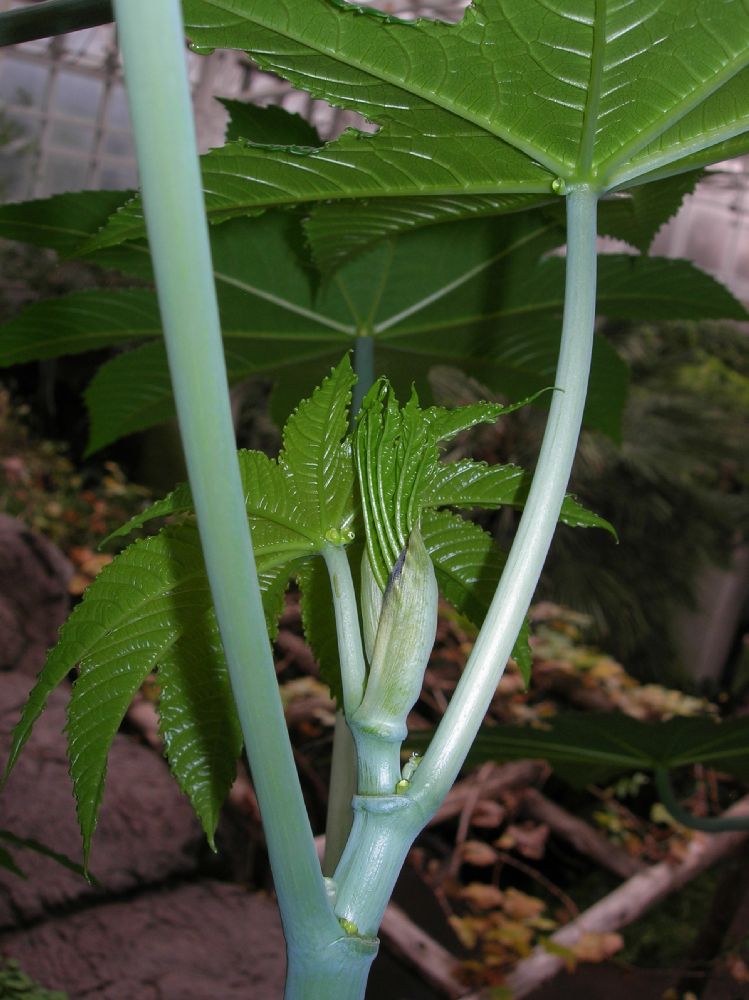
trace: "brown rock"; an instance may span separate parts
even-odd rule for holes
[[[101,816],[93,842],[91,870],[102,886],[92,887],[80,876],[31,851],[12,851],[19,865],[30,876],[26,881],[0,868],[0,928],[38,918],[58,908],[106,893],[118,893],[195,870],[205,840],[186,797],[180,791],[162,758],[124,735],[117,735],[113,743]],[[21,837],[36,839],[80,862],[81,840],[67,766],[64,726],[68,691],[57,689],[37,724],[0,798],[0,826]],[[10,731],[19,718],[30,680],[15,674],[0,674],[0,760],[6,761]]]
[[[285,960],[282,934],[275,904],[260,894],[250,894],[238,887],[214,882],[203,882],[167,890],[146,893],[126,903],[112,902],[63,918],[53,919],[28,931],[0,935],[0,951],[18,960],[25,971],[48,988],[63,990],[74,1000],[278,1000],[282,996]]]
[[[14,670],[35,674],[44,662],[47,649],[56,642],[58,629],[68,615],[70,605],[67,585],[74,568],[55,545],[14,518],[0,514],[0,670]]]

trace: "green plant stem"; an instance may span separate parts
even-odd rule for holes
[[[14,10],[0,13],[0,46],[15,44],[62,34],[108,23],[114,20],[111,0],[46,0],[46,1]]]
[[[743,816],[733,817],[729,816],[701,817],[696,816],[681,806],[674,792],[669,773],[666,768],[656,768],[655,773],[657,791],[662,803],[675,821],[688,828],[710,833],[741,831],[749,830],[749,817]]]
[[[450,704],[413,779],[409,793],[428,815],[434,812],[456,778],[493,697],[535,590],[556,526],[575,455],[585,403],[594,335],[596,279],[596,223],[597,191],[582,185],[567,194],[567,245],[565,302],[560,349],[553,399],[534,477],[513,544],[495,596]]]
[[[362,701],[366,672],[355,591],[347,554],[343,547],[328,545],[323,552],[329,575],[335,615],[345,714],[337,713],[333,744],[328,808],[326,820],[326,843],[323,871],[329,876],[335,869],[350,833],[352,822],[351,802],[356,790],[356,749],[346,720]]]
[[[452,786],[494,694],[533,595],[556,526],[573,461],[584,408],[594,332],[596,269],[596,191],[581,186],[568,194],[567,268],[565,305],[556,388],[533,483],[500,584],[457,689],[408,790],[397,796],[357,796],[353,832],[334,877],[339,886],[335,912],[367,934],[375,933],[410,844]]]
[[[405,795],[374,795],[356,796],[354,800],[354,821],[351,835],[334,877],[338,890],[335,910],[339,918],[349,921],[357,927],[360,934],[373,937],[376,933],[411,844],[428,819],[415,801]]]
[[[341,546],[327,544],[322,552],[329,574],[335,617],[345,715],[350,718],[362,701],[366,676],[366,672],[355,590],[346,550]]]
[[[351,803],[356,792],[357,776],[356,749],[349,727],[343,712],[339,710],[336,714],[333,739],[325,833],[325,849],[322,869],[325,876],[332,876],[339,862],[351,832],[353,817]]]
[[[373,336],[358,335],[355,340],[353,368],[357,376],[357,381],[353,389],[351,413],[353,419],[360,410],[362,401],[375,379],[374,357],[375,347],[375,340]]]
[[[326,948],[342,934],[328,901],[291,751],[266,628],[237,461],[186,68],[179,0],[114,0],[142,184],[143,199],[177,411],[210,584],[258,799],[261,808],[289,952]]]
[[[366,938],[356,935],[349,935],[339,939],[323,953],[313,952],[291,962],[287,971],[286,998],[297,1000],[363,1000],[371,964],[377,953],[379,944],[376,938]]]
[[[401,776],[400,757],[400,749],[407,732],[404,725],[402,733],[380,730],[376,726],[371,727],[359,725],[356,718],[349,720],[355,745],[358,770],[357,788],[360,796],[391,796],[395,791],[395,787]]]
[[[353,818],[351,803],[357,789],[357,755],[355,743],[343,712],[336,713],[331,763],[328,806],[326,817],[326,835],[323,868],[324,875],[331,876],[339,862],[352,828]],[[364,397],[374,380],[374,337],[360,334],[355,339],[353,367],[358,379],[353,388],[351,412],[351,425]],[[361,651],[361,636],[358,624],[358,612],[354,596],[353,612],[356,616],[357,656]],[[362,670],[366,669],[362,660]]]

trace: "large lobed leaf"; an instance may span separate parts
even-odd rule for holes
[[[205,670],[214,672],[220,651],[200,627],[210,608],[210,595],[195,524],[186,524],[167,529],[158,536],[134,544],[100,574],[64,626],[58,644],[50,654],[15,729],[7,771],[11,768],[51,692],[78,663],[81,670],[70,702],[68,728],[71,769],[86,857],[102,797],[109,747],[128,706],[144,679],[181,645],[205,657]],[[210,836],[216,823],[210,804],[222,799],[228,789],[228,776],[224,775],[224,788],[215,777],[210,789],[196,788],[191,798]],[[214,752],[210,739],[195,748],[195,755]],[[221,742],[228,727],[224,719],[212,736]]]
[[[374,136],[350,130],[320,149],[300,148],[274,151],[239,141],[208,154],[203,161],[208,211],[217,220],[279,204],[358,198],[537,196],[544,199],[576,183],[590,183],[602,192],[690,170],[749,151],[749,13],[739,0],[644,0],[640,4],[582,0],[477,0],[455,26],[433,21],[403,22],[331,0],[184,0],[186,28],[195,48],[243,48],[262,69],[274,71],[313,96],[358,112],[380,127]],[[121,210],[96,241],[97,246],[132,238],[144,227],[138,201]],[[349,230],[357,229],[356,212],[350,213]]]
[[[130,702],[147,675],[156,670],[161,688],[161,728],[171,769],[190,798],[211,840],[222,804],[231,783],[242,742],[194,518],[190,517],[128,547],[98,576],[68,620],[31,693],[14,733],[6,774],[10,771],[51,693],[77,665],[79,669],[67,716],[71,771],[87,858],[103,794],[108,751]],[[331,534],[348,537],[353,514],[353,474],[349,447],[344,441],[353,375],[347,356],[287,423],[285,448],[278,463],[259,453],[242,453],[241,468],[268,629],[272,634],[283,607],[283,596],[289,577],[296,574],[300,562],[329,543]],[[129,526],[143,523],[150,517],[190,511],[190,491],[182,486]]]
[[[298,398],[307,394],[358,334],[374,337],[377,369],[390,375],[401,393],[414,383],[423,397],[429,397],[428,369],[433,364],[452,365],[479,377],[490,389],[517,399],[553,383],[564,291],[563,260],[542,256],[564,239],[560,222],[536,212],[526,218],[480,219],[433,227],[376,245],[340,269],[333,278],[318,285],[297,246],[297,217],[275,212],[256,220],[240,219],[211,229],[212,248],[230,379],[266,374],[279,380],[273,408],[283,421]],[[0,363],[11,363],[119,344],[132,348],[103,365],[85,393],[92,419],[90,450],[173,415],[173,402],[155,295],[146,289],[78,293],[29,307],[0,331]],[[600,258],[599,313],[615,318],[672,316],[743,318],[747,313],[720,285],[688,263],[610,256]],[[626,390],[626,368],[603,338],[596,338],[585,423],[617,439]],[[37,226],[45,218],[47,245],[66,248],[73,203],[80,203],[82,220],[98,220],[102,209],[98,192],[27,204],[27,215]],[[140,279],[149,279],[150,260],[141,243],[107,249],[102,260]],[[13,236],[24,217],[17,206],[0,207],[0,232]]]

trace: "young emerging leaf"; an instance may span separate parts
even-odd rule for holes
[[[260,452],[242,450],[237,453],[254,546],[263,552],[265,567],[305,556],[319,552],[324,544],[348,542],[353,538],[353,471],[350,442],[346,438],[352,386],[355,380],[347,354],[308,400],[301,402],[284,427],[284,446],[277,461]],[[189,485],[181,484],[165,498],[153,504],[110,535],[107,540],[128,534],[151,519],[193,512],[194,507]]]
[[[355,457],[366,532],[368,561],[379,588],[384,591],[390,574],[425,506],[423,499],[432,470],[439,464],[438,440],[449,437],[480,422],[492,422],[505,409],[499,404],[477,404],[451,413],[437,408],[422,411],[414,391],[405,407],[401,409],[387,380],[381,378],[372,387],[363,401],[357,422],[354,438]]]
[[[479,403],[451,410],[435,407],[421,410],[415,392],[401,410],[387,380],[381,378],[371,389],[363,401],[354,436],[354,451],[366,531],[368,563],[378,585],[383,591],[389,575],[412,530],[424,512],[444,507],[496,509],[504,505],[521,508],[527,497],[530,481],[529,476],[516,466],[492,466],[470,460],[442,463],[438,445],[481,423],[489,423],[525,404],[528,400],[507,406],[495,403]],[[566,497],[560,517],[563,522],[577,526],[597,526],[615,533],[606,521],[586,510],[571,497]]]

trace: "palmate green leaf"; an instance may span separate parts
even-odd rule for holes
[[[184,0],[186,30],[196,48],[243,48],[262,69],[276,72],[297,87],[338,106],[358,111],[380,128],[374,137],[348,130],[339,139],[310,154],[268,151],[239,143],[208,153],[203,162],[208,211],[216,219],[277,204],[355,198],[534,194],[545,195],[576,183],[593,183],[601,192],[692,169],[749,151],[749,14],[738,0],[698,0],[686,6],[682,0],[619,4],[581,0],[477,0],[457,25],[431,21],[402,22],[328,0]],[[137,201],[114,218],[98,243],[118,242],[143,229]]]
[[[703,717],[679,717],[649,724],[622,714],[564,713],[551,720],[541,728],[506,726],[481,731],[469,755],[469,761],[527,759],[540,758],[548,761],[562,778],[578,788],[594,782],[606,782],[625,771],[662,768],[668,769],[699,763],[718,768],[740,778],[749,776],[749,719],[740,718],[719,722]]]
[[[375,336],[375,363],[404,394],[414,382],[422,396],[429,398],[428,368],[433,364],[449,364],[476,376],[492,390],[519,399],[553,384],[564,292],[564,262],[557,258],[539,262],[540,253],[560,237],[555,228],[517,220],[500,226],[487,222],[440,227],[381,245],[351,262],[313,297],[301,268],[292,263],[288,277],[300,282],[288,292],[278,288],[280,278],[262,275],[276,301],[259,303],[246,274],[250,266],[241,261],[247,223],[239,220],[213,230],[230,379],[238,380],[254,373],[280,377],[286,401],[307,393],[359,331]],[[615,319],[674,316],[744,318],[745,310],[722,286],[687,262],[623,256],[601,257],[599,312]],[[102,366],[86,396],[93,415],[93,446],[172,414],[171,396],[163,347],[147,344]],[[597,337],[585,423],[617,439],[626,392],[626,368],[605,340]],[[257,220],[269,261],[278,262],[276,273],[284,273],[280,255],[274,257],[271,220]]]
[[[171,769],[193,804],[209,839],[213,837],[219,809],[233,780],[235,763],[241,745],[222,652],[216,628],[196,525],[191,521],[169,527],[156,536],[130,546],[98,576],[64,626],[57,646],[52,650],[15,728],[6,777],[52,692],[78,663],[81,671],[74,686],[68,714],[68,734],[71,771],[87,858],[103,792],[108,750],[133,696],[150,672],[157,670],[164,690],[162,724]],[[266,550],[256,538],[255,546],[264,605],[270,625],[279,619],[284,587],[293,569],[293,562],[280,563],[277,548],[271,543]]]
[[[340,692],[340,670],[327,571],[321,560],[309,561],[308,557],[328,544],[348,543],[353,536],[353,471],[350,443],[345,441],[354,376],[347,356],[307,401],[302,402],[287,423],[284,436],[284,447],[277,462],[258,452],[239,451],[238,460],[252,536],[262,580],[270,635],[275,636],[275,625],[281,612],[285,587],[292,566],[302,589],[302,604],[305,632],[321,665],[323,676],[336,697]],[[123,536],[155,518],[193,513],[194,507],[189,484],[181,484],[170,494],[131,519],[109,537]],[[172,684],[172,698],[161,699],[169,714],[162,727],[168,748],[179,745],[184,725],[179,718],[186,710],[187,693]],[[206,683],[198,663],[188,652],[179,656],[178,665],[187,679],[194,674],[193,690]],[[213,774],[212,762],[201,757],[193,766]],[[194,787],[192,771],[184,781],[185,787]],[[201,701],[201,694],[195,698],[196,707]],[[160,666],[162,675],[170,666]]]
[[[135,692],[149,673],[157,671],[161,689],[161,730],[170,767],[192,803],[211,842],[222,803],[232,781],[242,741],[212,605],[195,521],[191,518],[165,528],[159,535],[131,545],[96,579],[65,626],[15,729],[9,771],[52,691],[78,663],[81,669],[71,698],[68,727],[70,762],[86,858],[102,798],[109,748]],[[353,474],[349,445],[344,441],[353,375],[347,355],[309,400],[303,402],[287,424],[284,449],[277,463],[261,453],[241,452],[240,463],[269,633],[274,634],[288,578],[300,571],[299,562],[332,541],[348,540],[353,516]],[[156,516],[190,511],[190,491],[182,486],[135,520],[136,525]]]
[[[253,374],[279,378],[274,411],[284,418],[299,397],[308,394],[359,332],[376,338],[376,368],[390,375],[399,392],[407,392],[411,383],[428,399],[428,368],[435,363],[460,367],[495,391],[518,399],[553,384],[564,290],[563,262],[557,258],[543,261],[541,256],[564,240],[561,226],[538,213],[436,226],[372,248],[319,287],[298,250],[297,216],[279,213],[252,220],[237,220],[212,229],[212,247],[230,379],[234,382]],[[130,344],[158,332],[156,299],[145,290],[76,294],[32,307],[0,331],[0,353],[15,361],[117,342]],[[616,317],[672,314],[739,318],[746,313],[716,282],[687,265],[603,257],[601,265],[599,312]],[[153,340],[114,358],[101,367],[85,395],[92,417],[91,450],[171,416],[174,407],[162,340]],[[626,389],[626,367],[603,339],[597,338],[585,423],[617,438]],[[116,253],[118,268],[147,279],[151,263],[141,244],[107,250],[105,263]],[[98,208],[86,208],[90,192],[77,196],[82,218],[97,217]],[[39,203],[28,203],[30,217],[39,216]],[[71,212],[71,201],[65,200],[63,219]]]
[[[14,731],[6,777],[52,692],[77,664],[81,665],[69,708],[68,733],[71,767],[86,858],[103,793],[109,747],[134,694],[151,671],[166,672],[160,683],[172,686],[165,696],[166,722],[178,722],[180,731],[164,730],[170,766],[193,803],[209,838],[213,836],[219,808],[232,781],[238,752],[237,727],[224,661],[212,613],[210,593],[195,523],[187,522],[164,529],[159,535],[134,543],[101,572],[64,626],[57,646],[52,650]],[[256,541],[256,553],[266,614],[273,624],[280,613],[283,590],[294,563],[281,564],[272,544],[267,552]]]
[[[354,474],[350,443],[347,439],[349,409],[351,402],[351,392],[355,379],[349,358],[347,354],[309,400],[302,401],[286,423],[283,434],[283,447],[278,460],[279,467],[292,482],[297,497],[298,517],[317,540],[340,544],[353,538],[352,526],[354,517],[353,497]]]
[[[561,227],[538,213],[437,226],[371,248],[319,287],[296,248],[299,227],[295,216],[279,213],[252,220],[237,220],[212,228],[212,248],[230,380],[259,375],[279,379],[274,410],[283,420],[298,397],[307,395],[359,333],[375,337],[375,363],[404,395],[414,382],[422,398],[429,399],[428,369],[433,364],[452,365],[480,378],[489,388],[513,398],[522,398],[553,384],[564,290],[563,260],[540,258],[564,239]],[[136,347],[103,364],[85,394],[92,420],[90,451],[125,434],[145,428],[174,414],[163,341],[143,339],[159,333],[155,295],[141,289],[75,294],[31,307],[0,330],[0,357],[15,362],[119,342]],[[684,262],[633,261],[627,257],[601,258],[599,313],[613,317],[670,315],[741,318],[747,314],[715,281]],[[597,337],[585,423],[617,439],[626,390],[626,367],[603,339]],[[108,250],[118,255],[118,268],[147,279],[151,264],[142,244]],[[88,193],[77,196],[83,219],[97,213],[86,209]],[[36,218],[39,203],[29,203],[28,212]]]
[[[317,553],[328,542],[340,544],[351,540],[354,514],[353,495],[354,475],[350,442],[346,440],[351,393],[355,379],[348,354],[343,359],[307,400],[302,401],[287,422],[283,433],[283,447],[277,461],[260,452],[242,450],[238,452],[239,469],[254,543],[262,549],[265,567]],[[126,535],[152,519],[193,512],[194,506],[189,485],[185,483],[131,519],[110,535],[109,539]]]
[[[451,351],[452,362],[485,363],[487,352],[497,358],[485,370],[496,371],[495,386],[520,397],[547,384],[557,351],[556,298],[549,316],[549,334],[527,347],[514,365],[510,356],[521,333],[515,326],[517,310],[509,308],[504,335],[500,316],[495,315],[496,347],[476,338],[469,324],[480,315],[486,288],[509,287],[515,272],[531,273],[541,255],[563,238],[560,228],[539,218],[497,229],[489,223],[459,227],[436,242],[420,234],[415,242],[383,246],[336,277],[335,281],[318,289],[303,260],[294,251],[296,218],[279,213],[256,220],[240,220],[212,229],[212,247],[230,379],[239,380],[253,374],[281,377],[284,399],[293,402],[310,391],[360,331],[377,338],[377,366],[392,372],[401,388],[416,380],[421,392],[428,391],[425,351],[434,341],[433,332],[460,349]],[[0,331],[0,351],[15,362],[120,341],[127,344],[158,331],[156,298],[140,290],[76,294],[32,307]],[[172,415],[173,405],[165,352],[161,340],[145,343],[103,365],[85,394],[92,418],[90,450]],[[601,383],[601,399],[623,398],[623,371],[613,351],[601,348],[593,376],[593,384]],[[142,246],[118,247],[120,268],[141,277],[148,275]],[[424,310],[440,321],[453,295],[463,295],[451,328],[443,332],[421,323]],[[593,423],[603,424],[604,414],[593,411]],[[512,393],[515,379],[522,381],[524,390]],[[401,340],[411,332],[416,330],[413,345]],[[466,330],[461,342],[455,335],[464,326]],[[36,215],[36,203],[29,203],[29,213]],[[523,336],[524,345],[533,343],[533,337]],[[88,195],[79,196],[84,210]],[[544,375],[532,374],[540,364]],[[382,280],[371,282],[373,272]]]

